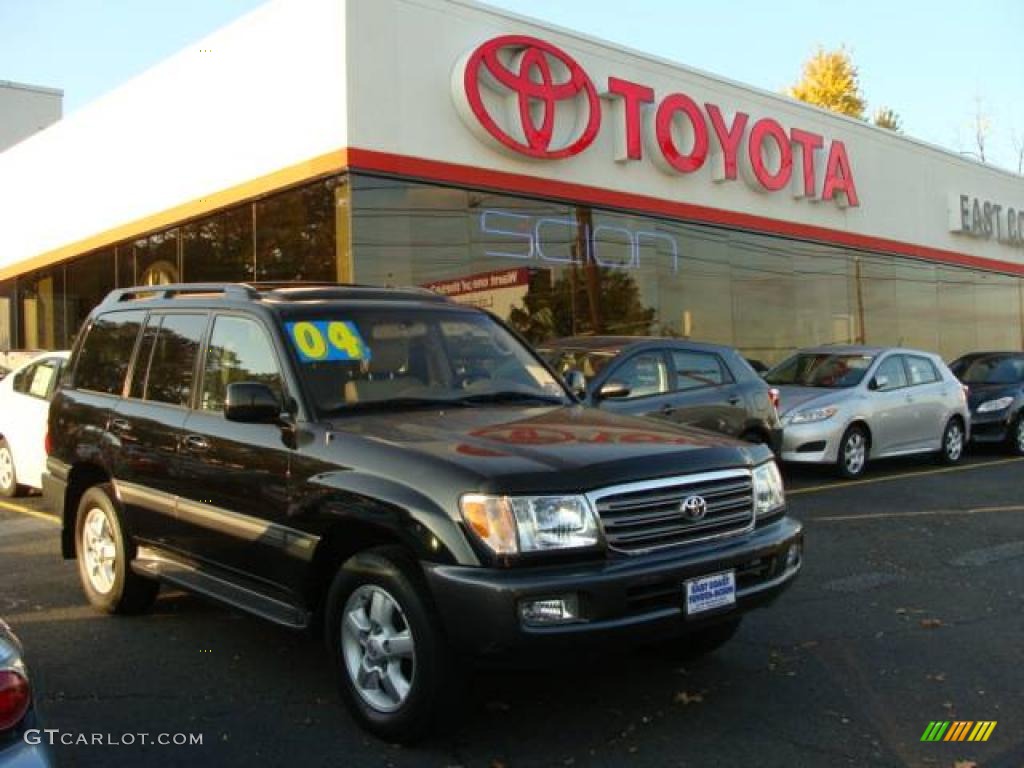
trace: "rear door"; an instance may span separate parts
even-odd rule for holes
[[[145,327],[131,376],[128,395],[116,408],[110,419],[110,433],[118,446],[114,467],[118,489],[127,508],[132,530],[138,538],[169,549],[180,550],[186,530],[175,514],[175,498],[188,482],[177,470],[177,457],[183,429],[197,376],[198,352],[208,321],[206,312],[151,313]]]
[[[719,355],[707,351],[671,349],[666,352],[671,363],[672,396],[668,417],[673,421],[682,425],[697,427],[738,437],[745,427],[747,419],[746,406],[738,385]]]
[[[923,450],[937,448],[940,444],[947,417],[948,408],[947,404],[950,387],[942,378],[936,366],[925,356],[907,354],[905,358],[909,385],[914,401],[914,438],[917,445]]]
[[[872,378],[880,384],[877,389],[869,391],[870,415],[869,424],[872,434],[872,456],[878,456],[906,450],[915,440],[914,396],[909,386],[903,356],[899,354],[892,354],[881,361]]]
[[[599,406],[612,412],[634,415],[668,417],[672,409],[671,379],[668,362],[663,351],[659,349],[634,352],[626,357],[619,363],[613,363],[607,377],[602,380],[604,384],[621,384],[629,388],[629,393],[626,397],[605,399],[598,401]]]

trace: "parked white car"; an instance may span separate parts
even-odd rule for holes
[[[961,461],[971,425],[964,388],[937,355],[917,350],[859,346],[827,346],[799,351],[764,375],[767,382],[779,387],[781,402],[779,410],[784,430],[782,460],[789,462],[834,464],[841,475],[850,479],[863,473],[869,460],[923,453],[935,453],[947,464]]]
[[[46,460],[45,443],[49,404],[68,356],[69,352],[46,352],[19,366],[0,381],[0,496],[9,497],[17,495],[27,489],[39,489]]]

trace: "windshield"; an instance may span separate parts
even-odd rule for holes
[[[967,384],[1012,384],[1024,381],[1024,357],[1020,356],[1001,355],[984,357],[971,360],[966,367],[960,366],[961,369],[956,371],[961,381]]]
[[[554,369],[563,375],[570,370],[578,370],[582,372],[588,383],[619,353],[614,350],[586,350],[554,348],[542,348],[537,351]]]
[[[855,386],[862,381],[874,358],[869,355],[853,354],[803,353],[799,353],[784,361],[765,375],[765,380],[770,384],[828,388],[847,388]]]
[[[471,405],[492,402],[549,402],[555,404],[570,402],[563,386],[513,335],[487,315],[456,310],[392,309],[329,310],[287,319],[283,326],[300,364],[300,374],[320,416],[373,407],[414,407],[418,405],[449,404]]]

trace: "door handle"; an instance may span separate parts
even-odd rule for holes
[[[113,418],[109,424],[109,431],[121,434],[131,432],[132,426],[128,420],[119,418]]]
[[[205,438],[199,435],[189,435],[184,438],[184,446],[187,450],[195,452],[202,452],[209,449],[209,443]]]
[[[664,404],[661,409],[661,413],[665,415],[670,415],[676,409],[670,404]]]
[[[737,405],[741,402],[741,398],[738,396],[733,396],[728,399],[728,403],[733,406]]]

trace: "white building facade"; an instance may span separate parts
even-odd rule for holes
[[[76,114],[0,155],[0,325],[14,346],[67,346],[86,312],[114,286],[184,280],[335,280],[425,286],[497,312],[534,340],[579,333],[670,334],[735,345],[751,357],[774,362],[796,347],[827,342],[898,343],[937,351],[949,358],[979,348],[1021,348],[1024,328],[1024,178],[872,126],[685,67],[461,0],[278,0],[187,49]]]

